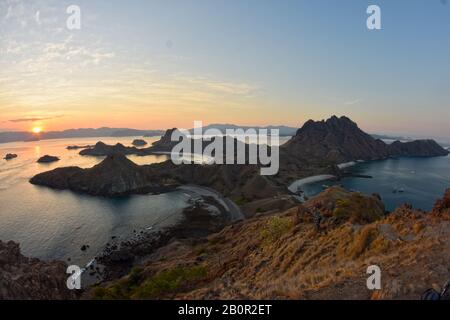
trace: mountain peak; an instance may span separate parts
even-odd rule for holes
[[[115,170],[110,172],[112,174],[117,174],[117,170],[134,169],[140,167],[132,161],[127,158],[123,153],[112,153],[107,156],[104,160],[92,168],[100,169],[113,170]]]
[[[350,125],[358,127],[356,126],[358,125],[349,118],[345,116],[338,117],[334,115],[333,116],[326,120],[325,123],[335,125]]]
[[[448,153],[433,140],[418,140],[405,143],[398,141],[388,145],[382,141],[374,138],[360,129],[357,124],[349,118],[345,116],[338,117],[334,115],[326,120],[317,121],[309,120],[299,129],[294,137],[282,146],[283,150],[296,157],[306,160],[310,160],[325,161],[335,163],[340,163],[348,161],[382,159],[391,156],[432,156],[447,155]]]

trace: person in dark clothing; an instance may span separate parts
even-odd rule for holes
[[[313,221],[315,225],[317,231],[320,231],[321,224],[324,219],[319,210],[318,206],[315,206],[312,213],[313,217]]]
[[[444,286],[441,293],[432,288],[428,289],[422,294],[421,299],[422,300],[450,300],[450,279]]]
[[[440,296],[439,291],[438,293],[435,289],[429,288],[431,289],[427,289],[423,294],[422,293],[421,300],[440,300]]]

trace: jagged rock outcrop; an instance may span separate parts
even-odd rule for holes
[[[409,142],[404,142],[396,141],[389,145],[388,146],[388,151],[391,156],[404,156],[421,157],[444,156],[448,155],[448,151],[441,147],[436,141],[432,140],[416,140]]]
[[[127,147],[119,143],[115,145],[108,145],[100,141],[94,146],[85,148],[84,150],[80,151],[80,155],[97,156],[105,156],[120,153],[126,155],[137,155],[142,156],[154,154],[154,153],[171,152],[174,146],[180,142],[176,141],[171,141],[171,137],[173,132],[178,129],[174,128],[174,129],[167,130],[160,140],[153,143],[150,147],[144,148],[136,148],[147,145],[147,142],[145,140],[137,139],[132,142],[133,147]]]
[[[332,166],[344,162],[360,160],[371,160],[382,159],[393,156],[419,156],[426,157],[447,155],[448,151],[443,148],[433,140],[417,140],[409,142],[403,142],[397,141],[390,145],[379,139],[374,138],[360,129],[355,122],[346,117],[339,117],[334,116],[326,120],[318,121],[308,120],[288,142],[280,147],[280,164],[284,171],[289,171],[296,175],[312,167],[317,171],[332,171]],[[171,152],[180,141],[172,141],[172,134],[179,129],[174,128],[169,130],[157,141],[147,148],[140,149],[128,147],[122,145],[110,146],[100,142],[93,148],[85,149],[79,153],[83,155],[94,155],[98,156],[116,153],[143,155],[164,152]],[[249,145],[243,143],[230,137],[222,137],[225,152],[234,142],[236,151],[238,144],[243,144],[245,149],[249,150]],[[200,143],[202,152],[212,141],[205,140]],[[193,147],[195,139],[190,138],[189,143],[193,152],[195,151]]]
[[[11,160],[18,157],[17,154],[15,154],[9,153],[5,155],[4,160]]]
[[[6,243],[0,240],[0,300],[22,300],[77,299],[77,292],[67,289],[66,282],[68,275],[66,272],[67,264],[55,261],[51,262],[45,262],[38,259],[25,257],[21,254],[19,245],[11,241]]]
[[[450,188],[448,189],[447,189],[445,194],[443,198],[436,201],[435,206],[434,204],[433,212],[442,212],[449,211],[450,213]]]
[[[327,120],[317,121],[309,120],[299,129],[294,137],[281,147],[287,152],[303,159],[312,159],[326,162],[339,163],[354,160],[368,160],[384,158],[389,156],[385,143],[380,140],[376,140],[364,132],[352,121],[346,117],[338,118],[334,116]]]
[[[336,164],[350,161],[383,159],[392,156],[421,156],[425,157],[446,155],[449,153],[433,140],[419,140],[408,142],[395,141],[392,145],[385,144],[382,140],[376,139],[364,132],[352,121],[346,117],[339,117],[333,116],[327,120],[317,121],[309,120],[299,129],[294,137],[281,147],[285,153],[307,161],[319,161],[332,163]]]
[[[67,150],[74,150],[83,149],[92,148],[95,146],[89,145],[71,145],[66,147]]]
[[[167,130],[160,140],[154,142],[151,147],[149,147],[147,151],[158,152],[171,152],[174,146],[178,144],[178,141],[172,141],[172,134],[179,129],[175,128],[172,128],[172,129]]]
[[[42,157],[41,157],[36,161],[39,163],[48,163],[55,162],[60,160],[59,158],[55,156],[46,155]]]
[[[184,184],[195,184],[210,187],[242,203],[275,195],[285,193],[287,189],[283,186],[278,185],[269,177],[259,176],[259,167],[255,165],[202,165],[198,164],[182,165],[176,165],[170,161],[148,165],[140,166],[129,160],[122,154],[113,154],[94,167],[87,169],[76,167],[59,168],[38,174],[30,179],[30,183],[57,189],[65,189],[97,196],[105,196],[110,197],[133,194],[138,194],[154,192],[158,193],[173,190],[174,187]]]
[[[58,168],[54,170],[38,174],[31,179],[30,183],[37,185],[41,185],[57,189],[68,189],[79,192],[87,193],[91,195],[102,196],[118,196],[136,193],[145,193],[157,190],[161,188],[161,184],[157,182],[153,182],[150,173],[144,166],[140,166],[127,159],[125,155],[119,153],[110,155],[98,165],[88,169],[82,169],[78,167],[74,167]]]
[[[148,144],[147,143],[145,140],[139,139],[135,139],[134,141],[133,139],[132,145],[138,147],[144,146]]]
[[[138,149],[134,147],[127,147],[119,143],[113,146],[109,145],[106,144],[100,141],[96,143],[94,147],[88,148],[81,150],[79,154],[81,155],[98,156],[104,156],[116,154],[121,154],[126,155],[137,154],[141,153],[140,149]]]

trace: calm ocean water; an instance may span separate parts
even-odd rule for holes
[[[77,150],[70,151],[65,149],[67,145],[78,145],[93,144],[99,140],[109,143],[120,142],[129,146],[134,138],[93,138],[50,140],[34,142],[0,144],[0,154],[2,158],[7,153],[17,153],[19,157],[10,161],[0,160],[0,239],[4,241],[13,240],[20,243],[22,250],[25,255],[47,260],[54,259],[64,260],[68,258],[73,262],[81,265],[86,263],[110,241],[112,236],[129,236],[136,230],[140,230],[164,220],[163,224],[169,224],[179,220],[182,209],[186,207],[189,196],[180,191],[159,195],[139,195],[116,199],[100,198],[77,194],[67,191],[56,191],[48,188],[31,185],[28,181],[35,174],[58,167],[74,165],[84,167],[90,167],[100,162],[102,158],[80,156]],[[130,159],[139,164],[148,164],[167,160],[167,155],[142,157],[130,156]],[[38,164],[35,160],[46,154],[59,156],[61,160],[51,164]],[[79,249],[86,243],[91,247],[84,252]],[[150,144],[156,138],[145,138]]]
[[[345,178],[340,181],[322,181],[303,186],[302,188],[307,196],[311,197],[321,191],[327,186],[341,184],[348,189],[359,191],[367,194],[376,193],[380,194],[387,210],[391,211],[401,204],[406,203],[412,204],[414,208],[419,208],[425,210],[430,210],[438,198],[442,198],[445,190],[450,187],[450,156],[444,157],[422,158],[406,158],[392,159],[360,163],[345,170],[359,174],[372,176],[372,179],[360,178]],[[405,192],[397,192],[402,189]]]

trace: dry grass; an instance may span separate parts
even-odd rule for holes
[[[443,283],[450,278],[448,259],[450,255],[450,211],[434,213],[425,213],[403,208],[386,217],[379,217],[379,207],[368,214],[366,209],[374,201],[372,197],[362,197],[338,189],[334,192],[327,189],[327,195],[306,202],[304,207],[319,204],[331,213],[337,207],[347,211],[338,213],[341,222],[325,224],[324,230],[317,232],[313,223],[306,219],[307,213],[299,219],[297,210],[288,210],[283,213],[251,219],[226,228],[219,233],[210,237],[205,247],[201,247],[203,263],[208,266],[208,280],[190,279],[170,292],[176,298],[193,299],[323,299],[418,298],[422,292],[434,283]],[[366,267],[374,263],[382,268],[383,290],[375,295],[366,288]],[[160,264],[150,262],[145,268],[163,270],[178,263],[180,257],[175,256]],[[200,246],[194,246],[182,260],[195,260],[198,256]],[[356,199],[357,204],[347,204],[337,201],[342,198],[347,199]],[[380,226],[389,225],[391,232],[381,231]],[[356,222],[367,221],[360,224]]]

